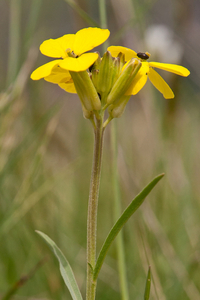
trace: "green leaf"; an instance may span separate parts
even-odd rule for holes
[[[128,220],[132,215],[139,207],[143,202],[146,197],[154,187],[160,180],[164,175],[165,174],[161,174],[156,177],[138,194],[133,200],[123,213],[112,228],[105,241],[102,247],[100,252],[94,269],[93,278],[95,280],[97,279],[98,275],[103,263],[108,250],[112,242],[115,238],[121,229]]]
[[[144,300],[149,300],[150,293],[151,279],[151,267],[149,266],[148,274],[147,275],[146,284],[144,296]]]
[[[50,248],[54,253],[59,262],[60,270],[62,276],[66,285],[68,288],[73,300],[83,300],[75,278],[72,270],[67,260],[61,251],[57,246],[54,241],[50,239],[47,235],[39,231],[35,231],[43,238]]]

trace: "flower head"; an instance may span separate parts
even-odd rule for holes
[[[143,53],[137,53],[131,49],[120,46],[110,46],[107,50],[111,52],[112,56],[117,57],[120,52],[124,54],[127,62],[133,58],[137,58],[141,61],[142,65],[136,76],[134,78],[129,88],[126,93],[126,95],[134,95],[138,93],[142,88],[145,84],[148,77],[151,82],[163,95],[167,99],[174,98],[174,94],[170,87],[165,81],[154,69],[155,68],[162,69],[169,72],[182,76],[186,77],[190,74],[189,70],[184,67],[178,65],[154,62],[147,62],[150,56],[149,52]]]
[[[55,78],[51,77],[51,82],[58,83],[58,79],[63,80],[62,76],[67,77],[70,82],[71,78],[68,71],[78,72],[87,70],[98,58],[98,53],[84,53],[89,51],[103,43],[109,36],[110,33],[108,29],[92,28],[86,28],[79,31],[75,34],[68,34],[56,39],[50,39],[45,41],[40,45],[40,49],[41,53],[45,55],[50,57],[57,58],[56,60],[49,62],[38,68],[31,74],[31,79],[36,80],[47,77],[51,75],[55,75]]]

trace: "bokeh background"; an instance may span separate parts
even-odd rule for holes
[[[48,38],[56,38],[68,33],[74,33],[84,27],[100,25],[99,1],[91,0],[51,0],[0,0],[0,188],[0,297],[5,296],[19,280],[24,281],[11,299],[30,299],[34,300],[71,299],[59,273],[57,261],[41,238],[35,233],[36,229],[45,232],[59,245],[71,264],[83,295],[85,291],[86,269],[86,228],[87,206],[93,148],[93,133],[89,121],[83,118],[78,96],[68,94],[57,86],[42,80],[35,82],[30,80],[30,73],[38,66],[50,60],[39,53],[39,45]],[[134,196],[157,174],[164,172],[165,176],[124,228],[124,236],[128,284],[131,299],[143,299],[147,271],[149,263],[152,268],[153,280],[151,294],[151,299],[200,300],[200,114],[200,0],[106,0],[107,27],[111,32],[108,45],[122,45],[133,49],[138,52],[150,52],[152,61],[181,64],[190,70],[191,74],[187,79],[164,72],[160,72],[175,92],[176,97],[172,100],[165,100],[162,96],[149,82],[139,94],[131,98],[122,117],[116,120],[118,143],[118,167],[122,207],[125,208]],[[102,177],[100,192],[98,227],[98,250],[114,222],[112,188],[110,180],[111,172],[110,128],[108,125],[105,136]],[[113,244],[100,274],[97,291],[97,299],[121,299],[117,265],[116,245]],[[98,50],[103,53],[101,46]]]

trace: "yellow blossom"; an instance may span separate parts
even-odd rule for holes
[[[86,28],[79,31],[75,34],[68,34],[56,39],[51,39],[44,41],[40,46],[40,52],[48,57],[59,58],[43,65],[35,70],[31,75],[31,79],[38,80],[42,78],[49,79],[48,76],[55,75],[55,82],[52,76],[50,79],[52,83],[58,83],[58,78],[62,78],[60,79],[63,80],[63,75],[69,79],[67,82],[71,82],[71,77],[68,71],[78,72],[87,70],[96,60],[98,57],[98,53],[84,53],[89,51],[103,43],[109,36],[110,33],[108,29],[93,28],[89,27],[91,28]]]
[[[178,65],[154,62],[147,62],[147,60],[150,56],[150,54],[146,52],[147,53],[138,53],[128,48],[120,46],[111,46],[106,50],[110,51],[113,57],[117,57],[119,53],[123,53],[127,62],[133,58],[137,58],[142,62],[142,66],[133,80],[132,83],[126,93],[126,95],[134,95],[138,93],[142,88],[145,84],[148,77],[151,82],[163,95],[167,99],[174,98],[174,94],[170,87],[165,81],[154,69],[155,68],[161,69],[178,75],[186,77],[190,74],[189,70],[184,67]]]

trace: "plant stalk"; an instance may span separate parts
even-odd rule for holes
[[[93,280],[93,272],[96,262],[96,245],[97,223],[97,213],[99,193],[100,178],[101,170],[102,153],[103,139],[104,128],[103,127],[103,117],[99,118],[101,119],[96,119],[96,128],[94,128],[94,138],[95,136],[94,145],[93,162],[90,186],[89,199],[88,208],[87,231],[87,281],[86,300],[94,300],[96,292],[96,280]]]

